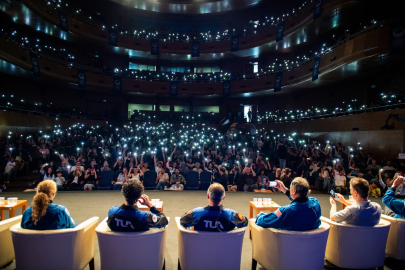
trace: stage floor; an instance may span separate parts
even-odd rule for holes
[[[162,191],[146,191],[145,193],[152,199],[159,199],[164,201],[164,213],[171,218],[169,225],[165,249],[166,269],[177,269],[178,254],[177,233],[174,218],[180,216],[192,209],[199,206],[206,206],[208,203],[205,191],[184,191],[180,192]],[[124,203],[124,198],[120,192],[116,191],[93,191],[89,192],[79,191],[73,192],[59,192],[55,198],[54,203],[64,205],[68,208],[73,218],[80,223],[93,216],[98,216],[101,222],[106,217],[111,206],[118,206]],[[284,194],[269,194],[237,192],[227,192],[223,207],[231,208],[248,217],[249,213],[249,201],[255,197],[264,198],[271,198],[279,204],[284,206],[290,202]],[[251,241],[248,236],[248,231],[246,231],[243,245],[241,263],[241,269],[251,269]],[[330,206],[328,194],[315,194],[311,195],[320,201],[323,216],[329,217]],[[30,205],[35,192],[8,192],[6,193],[0,193],[1,197],[17,197],[20,199],[28,200],[28,205]],[[386,261],[384,269],[388,270],[393,269],[405,269],[405,262],[401,262],[388,258]],[[100,270],[100,262],[98,245],[96,241],[95,250],[95,268]],[[382,206],[382,198],[371,198],[371,201],[377,202]],[[325,263],[325,269],[339,269],[328,263]],[[15,262],[14,262],[5,269],[15,269]],[[21,215],[21,207],[16,211],[16,215]],[[5,217],[8,218],[8,213],[5,211]],[[257,269],[265,269],[258,265]],[[338,210],[341,206],[338,202]],[[347,200],[349,196],[345,196]],[[84,269],[89,269],[88,266]]]

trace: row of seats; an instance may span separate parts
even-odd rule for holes
[[[90,269],[94,269],[94,248],[95,232],[97,233],[102,270],[115,269],[165,269],[165,250],[167,227],[138,233],[112,232],[107,225],[107,217],[98,225],[99,217],[90,218],[73,229],[42,231],[22,229],[20,225],[22,215],[0,222],[0,268],[16,260],[16,268],[20,270],[55,269],[81,270],[89,263]],[[397,219],[382,215],[380,223],[373,227],[363,227],[336,223],[325,217],[321,217],[322,224],[318,229],[304,232],[289,231],[263,228],[255,224],[255,219],[249,220],[252,233],[252,270],[259,263],[268,270],[298,269],[305,270],[324,269],[324,259],[341,268],[365,269],[378,267],[382,269],[386,255],[399,260],[405,260],[405,251],[402,247],[405,240],[405,220]],[[176,217],[178,240],[178,269],[204,270],[209,269],[240,269],[243,240],[246,227],[222,233],[202,232],[185,229],[180,223],[180,217]]]
[[[210,172],[204,171],[200,174],[194,171],[190,171],[182,175],[185,177],[187,184],[185,185],[185,189],[208,189],[209,186],[212,180],[212,173]],[[119,170],[114,173],[113,171],[101,171],[100,176],[99,182],[96,189],[102,190],[106,190],[110,189],[111,185],[111,181],[116,181],[119,175],[123,171]],[[156,188],[156,183],[157,173],[153,170],[149,170],[144,173],[143,180],[143,185],[146,190],[152,190]],[[170,173],[168,177],[170,178]]]

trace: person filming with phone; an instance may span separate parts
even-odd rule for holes
[[[291,182],[290,189],[287,189],[281,180],[276,180],[277,184],[275,187],[287,195],[292,202],[288,205],[280,207],[277,211],[266,214],[267,213],[259,213],[256,217],[256,224],[264,228],[273,228],[281,230],[302,231],[306,231],[316,229],[320,226],[321,208],[318,200],[312,197],[308,197],[309,185],[306,179],[299,177],[297,177]],[[271,184],[274,181],[270,181]]]
[[[402,176],[397,175],[391,187],[389,187],[382,200],[383,204],[387,207],[389,211],[386,210],[385,213],[396,218],[403,219],[405,219],[405,201],[403,196],[397,194],[398,190],[402,187],[402,190],[404,190],[405,182],[405,178]]]
[[[128,180],[122,185],[122,189],[121,191],[125,199],[125,203],[120,206],[114,206],[109,210],[107,224],[112,231],[129,232],[145,231],[151,228],[158,228],[166,226],[168,224],[168,220],[165,215],[156,208],[150,201],[149,197],[146,194],[142,194],[145,188],[139,180]],[[136,205],[138,201],[142,205],[149,207],[150,211],[141,211]]]
[[[350,182],[350,192],[354,199],[355,203],[350,202],[345,200],[341,194],[331,191],[331,193],[334,198],[330,198],[331,207],[330,216],[331,220],[339,223],[342,222],[346,222],[347,224],[361,226],[374,226],[378,224],[380,219],[382,210],[380,205],[375,202],[371,202],[368,200],[369,190],[369,184],[367,180],[360,178],[353,178]],[[346,208],[336,213],[336,205],[335,200],[340,202],[346,205]]]

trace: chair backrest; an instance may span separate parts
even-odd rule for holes
[[[164,261],[165,246],[167,230],[168,225],[164,228],[150,230],[142,232],[112,232],[107,225],[107,217],[99,225],[96,229],[100,251],[101,267],[102,270],[125,269],[162,269]],[[124,258],[131,258],[129,259],[122,259]]]
[[[22,218],[22,215],[15,217],[4,220],[5,221],[0,221],[0,268],[4,267],[4,266],[13,261],[15,257],[10,228],[11,227],[15,225],[20,223]]]
[[[94,251],[95,229],[99,221],[99,217],[93,217],[82,223],[72,229],[46,230],[30,230],[21,228],[19,223],[10,228],[12,236],[16,262],[16,268],[20,270],[29,269],[33,270],[61,269],[77,270],[82,269],[94,258]]]
[[[212,179],[211,176],[212,178],[212,174],[211,172],[203,171],[202,173],[201,171],[200,177],[200,181],[203,183],[210,183]]]
[[[114,177],[113,181],[116,181],[120,173],[121,175],[122,171],[123,170],[119,170],[114,173]]]
[[[405,250],[404,246],[405,240],[405,219],[399,219],[384,215],[381,215],[381,219],[385,220],[391,223],[386,248],[386,255],[390,257],[394,258],[398,260],[405,260]]]
[[[187,186],[190,187],[198,187],[199,175],[199,173],[194,171],[189,171],[188,173],[187,171],[186,178]]]
[[[109,187],[111,185],[111,181],[115,180],[114,179],[114,172],[110,170],[106,171],[102,171],[100,175],[99,186],[102,187]]]
[[[149,170],[144,173],[144,180],[143,185],[146,187],[156,186],[155,181],[156,183],[157,173],[153,170]]]
[[[371,227],[349,225],[344,223],[336,223],[325,217],[321,217],[322,222],[327,222],[330,226],[330,231],[326,250],[325,254],[325,258],[333,264],[342,268],[352,268],[359,269],[380,267],[384,265],[386,244],[390,226],[390,222],[381,219],[378,225]]]
[[[203,270],[210,269],[240,269],[241,255],[244,235],[246,228],[237,229],[226,232],[202,232],[185,229],[180,223],[180,217],[176,217],[176,221],[178,234],[178,250],[180,266],[183,269]],[[224,256],[224,251],[226,251],[226,256]]]
[[[324,255],[330,227],[327,223],[321,223],[318,229],[307,231],[293,231],[281,230],[270,228],[264,228],[255,224],[255,219],[251,219],[250,224],[252,228],[252,257],[264,267],[269,270],[274,269],[309,269],[311,270],[324,269]]]

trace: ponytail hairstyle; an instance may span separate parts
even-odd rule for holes
[[[291,169],[287,168],[285,168],[282,172],[280,178],[281,181],[284,182],[287,180],[289,172],[290,173],[291,173]]]
[[[32,220],[34,221],[34,225],[36,225],[39,220],[45,215],[49,204],[50,198],[52,193],[56,194],[57,189],[56,187],[56,183],[52,180],[45,180],[40,183],[37,187],[37,193],[34,197],[32,203]]]

